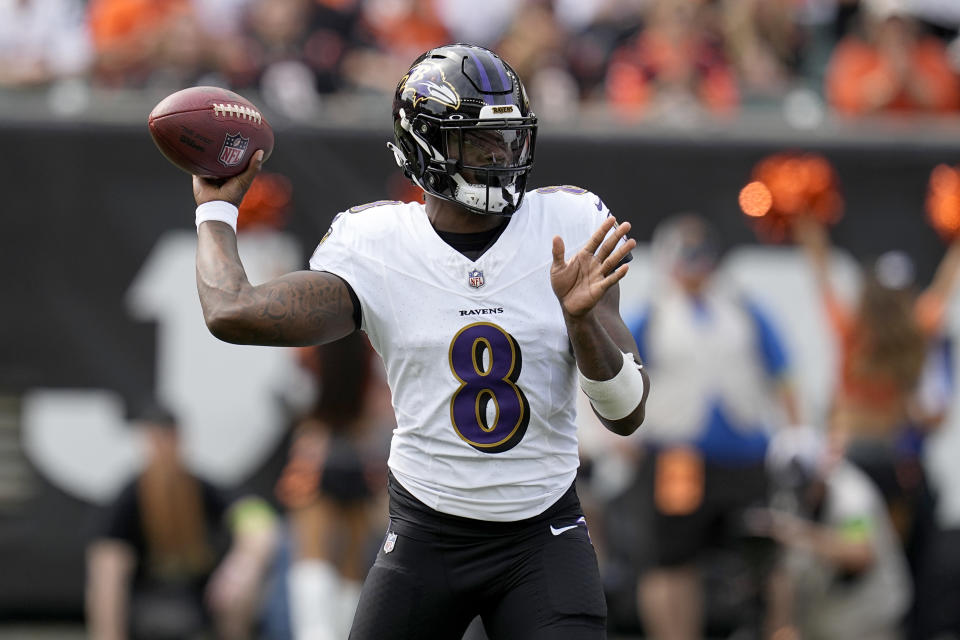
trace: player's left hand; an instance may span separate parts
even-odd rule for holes
[[[610,288],[625,276],[629,265],[619,264],[636,245],[636,240],[628,239],[618,246],[620,241],[631,228],[629,221],[618,225],[611,215],[599,226],[585,246],[572,256],[569,261],[565,260],[565,248],[562,238],[556,236],[553,240],[553,261],[550,274],[552,287],[565,314],[574,317],[580,317],[591,311]]]

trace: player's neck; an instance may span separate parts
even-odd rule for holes
[[[426,194],[425,199],[426,212],[431,225],[438,231],[442,231],[458,233],[468,233],[489,231],[501,225],[504,220],[501,216],[480,214],[472,212],[452,202]]]

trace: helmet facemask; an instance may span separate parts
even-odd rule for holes
[[[458,126],[458,120],[441,124],[441,132],[445,141],[447,174],[453,183],[453,199],[474,211],[504,215],[511,215],[519,205],[524,193],[527,175],[532,166],[532,154],[535,132],[532,125],[500,120],[481,121],[469,126]]]
[[[509,216],[519,207],[525,191],[527,176],[532,168],[536,134],[536,120],[534,116],[512,118],[490,117],[485,112],[493,112],[492,108],[483,108],[480,118],[466,118],[457,113],[445,118],[419,114],[411,121],[402,115],[397,125],[406,136],[397,138],[405,149],[393,148],[398,162],[416,183],[428,193],[459,204],[476,213]]]

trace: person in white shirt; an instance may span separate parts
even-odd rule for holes
[[[197,282],[207,325],[217,338],[243,344],[298,345],[329,342],[361,329],[384,360],[397,420],[389,459],[390,525],[379,555],[365,582],[350,637],[354,640],[404,638],[457,639],[478,614],[490,639],[604,638],[606,610],[596,558],[573,484],[578,463],[575,412],[577,379],[606,428],[626,436],[641,424],[649,386],[633,340],[620,315],[618,285],[636,241],[626,238],[630,223],[618,224],[598,195],[570,185],[526,191],[538,125],[518,76],[502,59],[484,48],[457,44],[437,48],[420,55],[398,85],[393,104],[395,143],[389,145],[406,176],[425,191],[425,203],[374,202],[338,214],[310,261],[311,271],[297,272],[254,287],[248,282],[235,249],[236,207],[263,161],[260,151],[244,173],[220,185],[194,177],[198,231]]]
[[[768,513],[754,520],[756,527],[781,544],[785,553],[771,583],[771,637],[816,640],[851,638],[870,640],[894,640],[903,637],[901,622],[911,602],[912,586],[908,566],[879,490],[865,473],[843,458],[843,444],[837,435],[828,441],[812,427],[783,430],[772,440],[767,463],[783,491]]]

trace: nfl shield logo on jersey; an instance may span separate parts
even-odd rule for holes
[[[225,139],[221,152],[218,159],[224,166],[234,166],[240,163],[247,149],[249,138],[243,138],[239,132],[235,134],[228,134]]]
[[[475,288],[481,288],[484,284],[484,277],[482,271],[474,270],[468,273],[468,282],[470,287]]]
[[[397,538],[397,534],[393,532],[388,532],[383,547],[384,553],[389,553],[393,551],[395,547]]]

